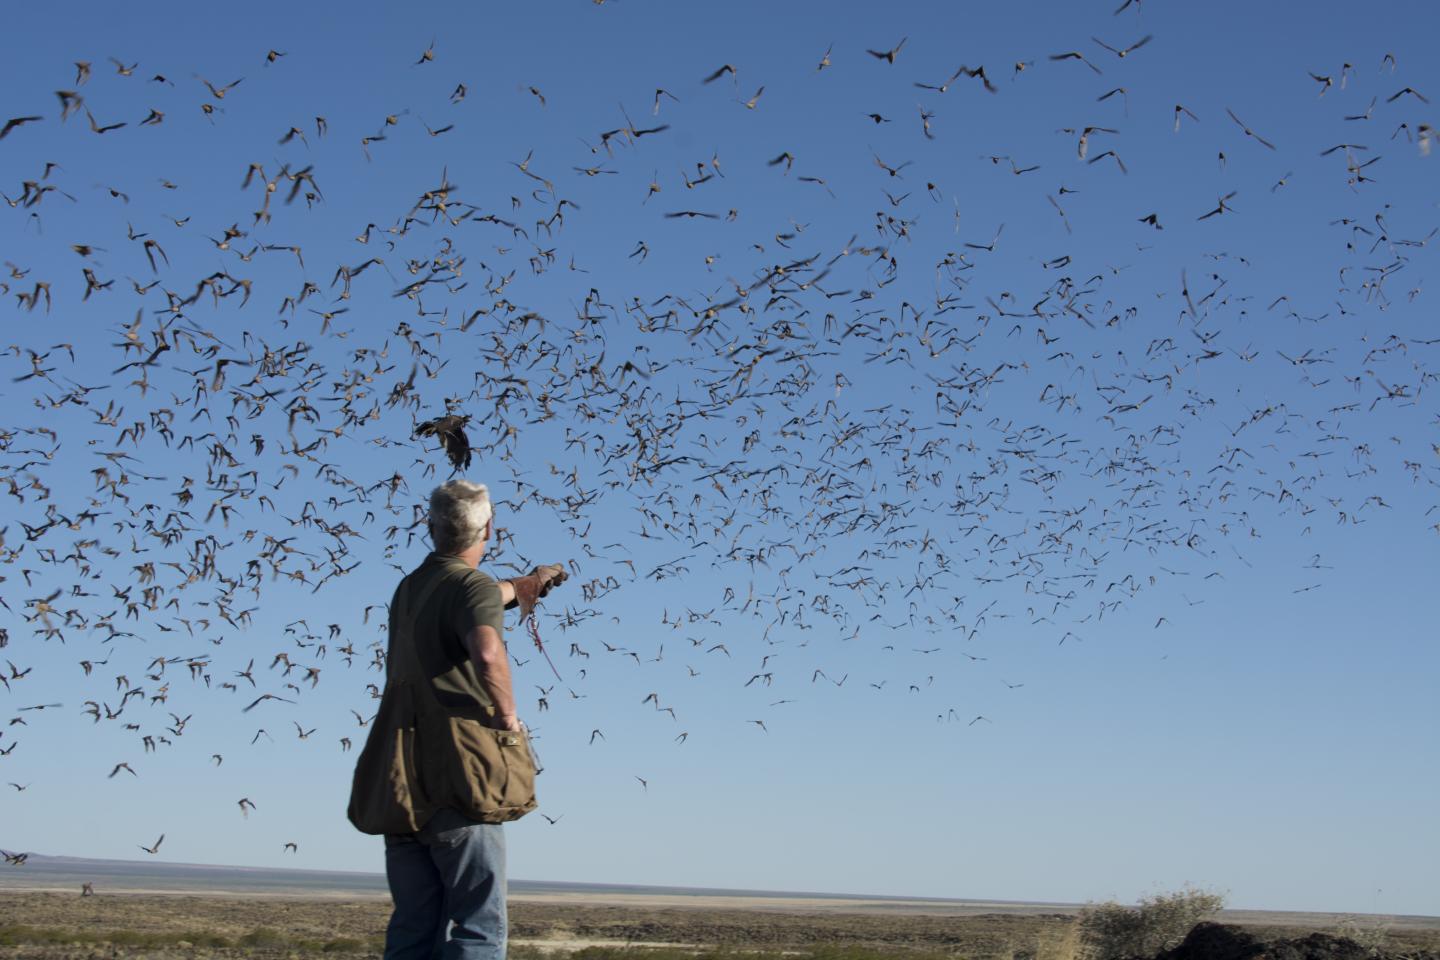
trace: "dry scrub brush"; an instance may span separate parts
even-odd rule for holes
[[[1371,956],[1378,956],[1386,947],[1389,937],[1390,924],[1381,918],[1363,918],[1355,916],[1347,916],[1341,920],[1334,929],[1330,931],[1333,935],[1351,940],[1365,948]]]
[[[1077,918],[1081,941],[1080,956],[1085,960],[1127,960],[1152,957],[1179,944],[1196,924],[1219,913],[1224,907],[1224,895],[1187,886],[1180,891],[1156,894],[1143,898],[1134,907],[1112,902],[1086,905]]]

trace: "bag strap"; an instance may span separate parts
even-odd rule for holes
[[[443,582],[444,578],[437,576],[421,591],[418,602],[412,607],[410,602],[411,582],[408,576],[401,585],[401,600],[398,604],[397,617],[397,625],[402,626],[404,645],[404,662],[411,679],[420,680],[420,663],[414,640],[415,628],[413,613],[422,610]]]
[[[436,576],[421,592],[419,600],[414,609],[421,610],[443,582],[445,578]],[[404,585],[405,602],[404,607],[404,615],[409,621],[412,610],[409,602],[410,588],[410,580],[407,576]],[[413,620],[411,620],[411,626],[413,631]]]

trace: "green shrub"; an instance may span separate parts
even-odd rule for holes
[[[281,948],[289,945],[289,940],[277,931],[267,928],[258,928],[238,938],[238,945],[245,947]]]
[[[352,937],[292,940],[274,929],[260,928],[236,938],[212,932],[188,931],[78,930],[41,928],[17,924],[0,924],[0,947],[66,944],[101,945],[146,950],[173,948],[182,945],[185,949],[204,948],[236,948],[272,951],[284,949],[302,953],[330,953],[349,954],[378,953],[383,950],[383,938],[364,939]]]
[[[341,937],[325,941],[320,947],[320,952],[339,953],[358,953],[363,952],[371,945],[360,939],[351,937]]]
[[[10,946],[57,942],[54,938],[56,932],[18,924],[0,925],[0,946]]]
[[[1196,924],[1219,913],[1224,907],[1224,895],[1189,887],[1179,891],[1142,898],[1134,907],[1112,902],[1089,905],[1082,910],[1077,921],[1081,936],[1081,956],[1086,960],[1129,960],[1133,958],[1152,957],[1179,944]]]

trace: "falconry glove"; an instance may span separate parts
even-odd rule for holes
[[[568,575],[562,565],[558,564],[537,565],[527,576],[515,578],[508,581],[514,590],[516,602],[523,620],[531,616],[539,599],[547,595],[552,588],[567,579]]]

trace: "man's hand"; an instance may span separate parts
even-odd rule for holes
[[[513,714],[498,714],[492,718],[492,727],[496,729],[514,732],[520,732],[523,728],[517,716]]]

